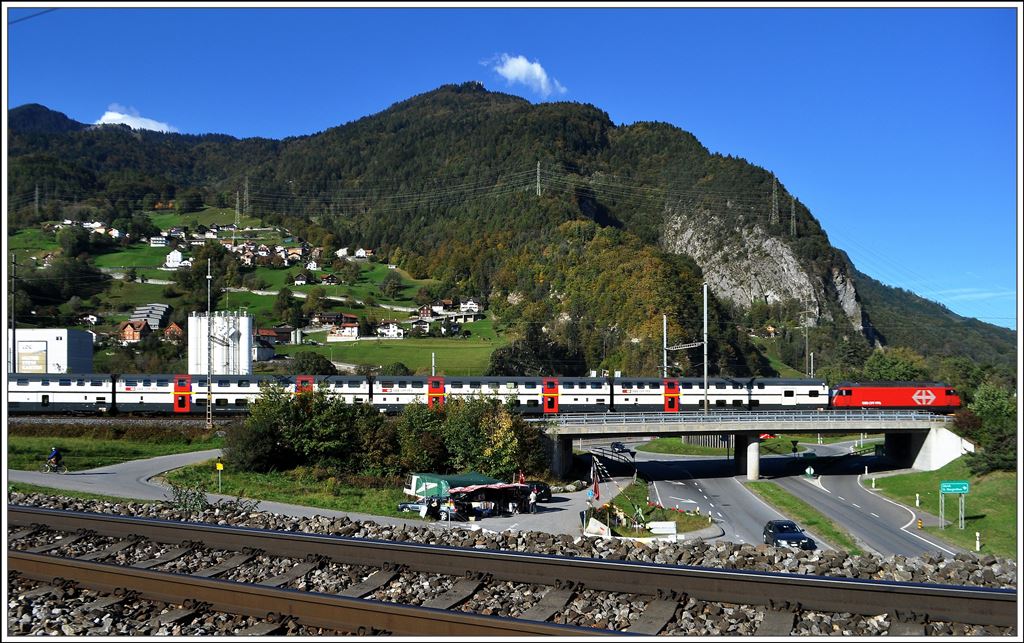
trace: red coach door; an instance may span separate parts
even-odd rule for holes
[[[428,377],[428,408],[439,408],[443,406],[445,397],[444,390],[444,377]]]
[[[551,378],[543,378],[543,390],[542,394],[543,400],[543,412],[546,414],[554,414],[559,412],[559,392],[557,379]]]
[[[680,397],[678,381],[665,379],[663,382],[664,390],[664,412],[671,413],[675,413],[679,412],[679,399]]]
[[[312,391],[314,387],[314,376],[308,375],[298,375],[296,378],[296,394],[300,393]]]
[[[184,375],[175,375],[173,386],[173,413],[190,413],[191,405],[191,376],[186,374]]]

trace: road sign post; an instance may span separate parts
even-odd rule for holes
[[[221,473],[223,471],[224,467],[223,463],[219,461],[219,457],[216,464],[216,468],[218,476],[218,493],[221,493],[222,488],[222,484]]]
[[[940,529],[944,529],[945,523],[945,494],[955,494],[959,496],[958,507],[959,511],[958,526],[961,530],[965,528],[965,497],[969,490],[969,481],[963,480],[958,480],[954,481],[941,481],[939,486],[940,496]]]

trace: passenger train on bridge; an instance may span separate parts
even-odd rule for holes
[[[452,400],[483,396],[511,402],[518,411],[530,415],[612,412],[702,412],[707,397],[708,411],[755,411],[857,409],[909,409],[948,414],[962,405],[956,390],[942,383],[893,382],[840,384],[830,389],[823,379],[709,377],[705,391],[703,378],[447,376],[214,375],[207,390],[207,375],[135,374],[37,374],[9,373],[8,410],[11,414],[109,413],[205,415],[208,398],[215,414],[243,413],[260,394],[261,385],[275,384],[294,394],[323,387],[327,394],[353,404],[367,403],[385,412],[397,412],[409,404],[421,403],[434,407]]]

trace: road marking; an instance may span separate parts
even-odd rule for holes
[[[724,519],[724,517],[722,513],[718,512],[716,512],[719,517]]]
[[[697,501],[682,498],[674,497],[670,497],[670,499],[677,500],[681,502],[686,503],[698,504]]]
[[[844,497],[836,495],[838,496],[836,497],[842,501],[846,501],[846,499]]]
[[[658,499],[658,505],[664,506],[662,503],[656,482],[654,485],[656,495]]]
[[[916,521],[917,517],[916,513],[912,510],[905,506],[889,499],[875,492],[869,490],[861,484],[862,473],[857,478],[858,485],[866,492],[909,512],[911,515],[911,520],[903,526],[900,530],[927,543],[931,546],[936,547],[954,556],[956,553],[941,546],[911,531],[907,531],[906,527],[908,527]]]
[[[880,518],[880,516],[879,515],[872,512],[870,512],[872,516],[877,517],[875,518]]]
[[[860,507],[861,509],[860,505],[859,505],[855,503],[851,503],[852,506],[859,509]]]
[[[713,508],[715,506],[714,504],[709,502],[709,506]]]

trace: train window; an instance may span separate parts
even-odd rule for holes
[[[216,383],[218,387],[227,387],[229,386],[229,382],[225,380],[220,380]]]
[[[355,397],[354,399],[354,403],[360,404],[358,403],[363,403],[363,398],[359,397]]]
[[[596,401],[597,404],[604,404],[605,402],[606,401],[602,398],[598,398]]]
[[[85,385],[85,381],[81,379],[80,379],[76,381],[76,386],[83,386]]]
[[[694,387],[691,383],[683,383],[682,385],[681,383],[681,388],[685,390],[690,390]]]
[[[104,403],[105,403],[105,397],[98,396],[95,401],[96,401],[97,404]]]
[[[725,400],[720,399],[715,401],[716,406],[725,406]]]
[[[241,387],[245,387],[247,388],[251,386],[251,384],[249,380],[240,380],[238,384],[240,388]]]
[[[59,380],[59,386],[71,386],[71,380],[69,379],[63,379]]]
[[[205,406],[207,401],[205,397],[198,397],[194,399],[193,403],[198,406]]]
[[[469,387],[471,389],[479,389],[482,383],[478,382],[470,382]]]
[[[186,379],[178,379],[177,382],[177,386],[180,387],[184,387],[188,386],[188,380]]]
[[[228,400],[225,398],[219,398],[215,399],[215,405],[218,406],[225,406],[228,404]]]
[[[125,380],[125,386],[131,386],[133,387],[138,385],[138,381],[136,380]]]
[[[94,380],[89,383],[93,386],[100,386],[104,385],[104,382],[100,380]]]
[[[819,396],[819,391],[817,390],[812,390],[808,392],[808,396],[814,398]]]
[[[765,387],[766,386],[762,383],[758,383],[757,386],[757,388],[763,390]]]
[[[462,382],[457,381],[453,381],[448,384],[451,389],[455,389],[462,388],[463,384]]]
[[[732,402],[732,405],[735,406],[741,406],[743,402],[741,401],[743,400],[735,400],[735,398]]]
[[[536,388],[536,384],[532,382],[528,382],[524,384],[524,388],[527,389],[532,389]]]
[[[639,389],[643,389],[644,388],[644,384],[642,382],[638,382],[634,384],[632,383],[628,383],[624,384],[624,387],[631,388]]]
[[[602,383],[598,382],[593,382],[589,385],[591,389],[601,389],[602,387]]]
[[[508,382],[507,384],[506,382],[506,387],[511,390],[516,390],[517,388],[517,383],[513,382]]]
[[[752,399],[750,402],[750,406],[752,407],[756,407],[760,405],[760,400],[756,399]]]
[[[733,388],[735,390],[740,390],[743,388],[742,385],[733,385],[732,389]]]
[[[570,382],[563,382],[561,387],[565,390],[568,390],[573,389],[573,384]]]
[[[385,381],[381,381],[380,386],[383,388],[393,388],[394,386],[394,382]]]
[[[550,397],[546,398],[546,407],[549,409],[553,410],[555,407],[555,402],[554,398]]]
[[[152,380],[148,379],[144,379],[143,382],[143,386],[148,387],[150,387],[152,384]]]
[[[534,407],[538,405],[538,401],[536,400],[530,399],[532,400],[527,400],[527,406],[530,407]]]
[[[785,392],[784,390],[784,397],[789,398],[791,398],[795,396],[795,395],[794,391],[790,390],[786,390]]]
[[[955,389],[947,389],[945,392],[945,394],[949,396],[953,396],[957,394],[956,393]]]
[[[521,404],[520,400],[516,399],[513,400],[513,405],[516,406],[520,406]]]
[[[648,386],[650,390],[654,391],[659,390],[661,389],[661,385],[658,383],[652,383]]]
[[[556,388],[556,382],[552,381],[548,381],[546,382],[545,383],[545,387],[548,389],[552,389],[552,390]]]
[[[49,386],[50,384],[51,383],[47,380],[41,380],[41,385],[44,386]]]
[[[398,383],[398,387],[401,389],[407,388],[408,387],[408,383],[404,381]]]
[[[717,389],[725,389],[727,385],[723,384],[716,384],[715,387]]]
[[[42,406],[48,406],[49,404],[49,395],[43,395],[42,397],[41,395],[41,400]]]
[[[419,381],[415,381],[410,384],[412,388],[414,388],[418,389],[423,388],[424,384],[424,383]]]
[[[236,407],[237,406],[247,406],[248,402],[249,401],[245,398],[237,398],[235,402]]]
[[[360,388],[360,387],[362,383],[361,381],[350,381],[349,383],[349,387],[352,388]]]
[[[156,382],[157,387],[162,387],[160,388],[166,387],[170,384],[168,380],[162,380],[158,379]]]

